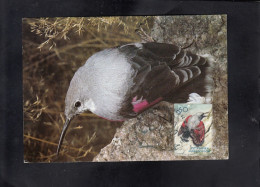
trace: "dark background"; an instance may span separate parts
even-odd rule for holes
[[[1,1],[0,9],[1,28],[0,26],[1,56],[0,78],[1,83],[0,96],[1,121],[0,134],[0,170],[1,174],[0,185],[5,186],[113,186],[142,186],[146,185],[165,186],[255,186],[260,185],[259,160],[259,106],[259,92],[258,88],[259,66],[259,42],[259,21],[259,3],[249,2],[205,2],[133,1],[126,2],[120,1],[85,1],[81,0],[45,1],[6,1]],[[228,76],[229,110],[229,143],[230,159],[223,161],[219,160],[209,161],[178,161],[156,162],[129,162],[107,163],[75,163],[27,164],[23,163],[23,117],[22,78],[22,47],[21,25],[23,17],[84,16],[129,15],[166,15],[197,14],[227,14],[228,18]]]

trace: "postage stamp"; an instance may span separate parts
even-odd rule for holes
[[[207,156],[212,153],[212,149],[214,129],[212,123],[212,104],[174,104],[174,126],[175,130],[174,145],[174,154],[180,156],[200,156],[204,155]]]

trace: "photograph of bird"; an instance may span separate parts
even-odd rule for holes
[[[67,129],[72,119],[77,115],[87,111],[90,111],[102,118],[114,121],[123,121],[135,117],[147,109],[159,102],[164,100],[168,101],[170,98],[177,102],[177,95],[184,96],[193,92],[204,94],[208,92],[207,87],[202,81],[205,77],[207,68],[209,64],[208,60],[202,56],[196,55],[173,44],[150,42],[148,43],[133,43],[103,50],[92,55],[83,66],[78,69],[71,80],[67,93],[65,101],[65,112],[66,120],[60,138],[57,152],[58,154]],[[190,134],[197,145],[203,143],[204,135],[204,126],[202,125],[202,130],[185,126],[191,131]]]

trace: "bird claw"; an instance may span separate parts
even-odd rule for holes
[[[172,113],[171,109],[167,106],[163,105],[155,107],[154,107],[152,111],[152,113],[156,116],[157,116],[162,119],[170,123],[171,121],[172,123]]]

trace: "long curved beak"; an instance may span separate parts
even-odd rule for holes
[[[202,119],[208,116],[209,112],[205,112],[207,113],[203,113],[201,116],[201,120]]]
[[[58,146],[56,154],[57,154],[58,157],[60,149],[61,148],[62,144],[64,138],[69,125],[71,121],[71,118],[66,118],[66,120],[61,133]]]

